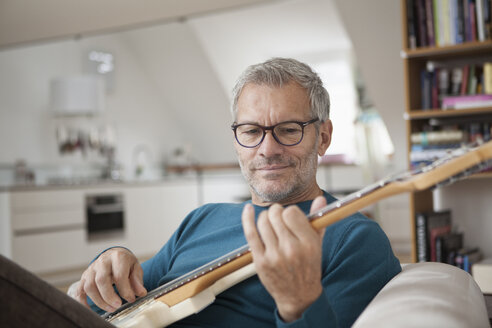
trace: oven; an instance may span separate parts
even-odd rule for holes
[[[86,228],[89,239],[100,238],[105,238],[111,236],[118,236],[124,234],[125,226],[125,221],[123,195],[121,194],[101,194],[97,195],[86,195]]]

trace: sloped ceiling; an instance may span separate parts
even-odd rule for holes
[[[193,152],[199,161],[216,163],[225,162],[231,162],[235,160],[232,143],[232,133],[229,127],[232,121],[229,111],[229,102],[227,93],[222,89],[221,84],[194,33],[188,24],[180,22],[176,22],[121,33],[135,53],[146,74],[156,87],[167,111],[171,112],[176,124],[183,134],[186,141],[193,145]]]
[[[272,2],[276,0],[137,0],[85,0],[81,1],[73,0],[0,0],[0,49],[23,44],[72,37],[91,35],[170,21],[177,19],[251,5]]]

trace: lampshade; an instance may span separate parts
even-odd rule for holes
[[[56,114],[67,115],[91,115],[96,114],[104,110],[104,97],[105,93],[104,82],[99,76],[83,75],[79,76],[58,78],[51,80],[51,104],[52,108]]]

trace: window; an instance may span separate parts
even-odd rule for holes
[[[331,144],[326,153],[327,155],[344,154],[348,158],[354,160],[356,156],[355,127],[354,123],[357,115],[358,109],[357,94],[355,88],[354,74],[352,67],[352,62],[348,56],[339,57],[322,62],[311,64],[314,70],[318,73],[330,95],[330,117],[333,122],[334,129]]]

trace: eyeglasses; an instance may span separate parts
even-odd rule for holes
[[[304,127],[319,120],[318,117],[305,122],[291,121],[282,122],[271,126],[262,126],[257,124],[247,123],[230,125],[234,132],[235,138],[240,145],[247,148],[253,148],[261,144],[265,137],[267,130],[271,130],[274,138],[279,144],[286,146],[293,146],[298,144],[302,141],[304,132]]]

